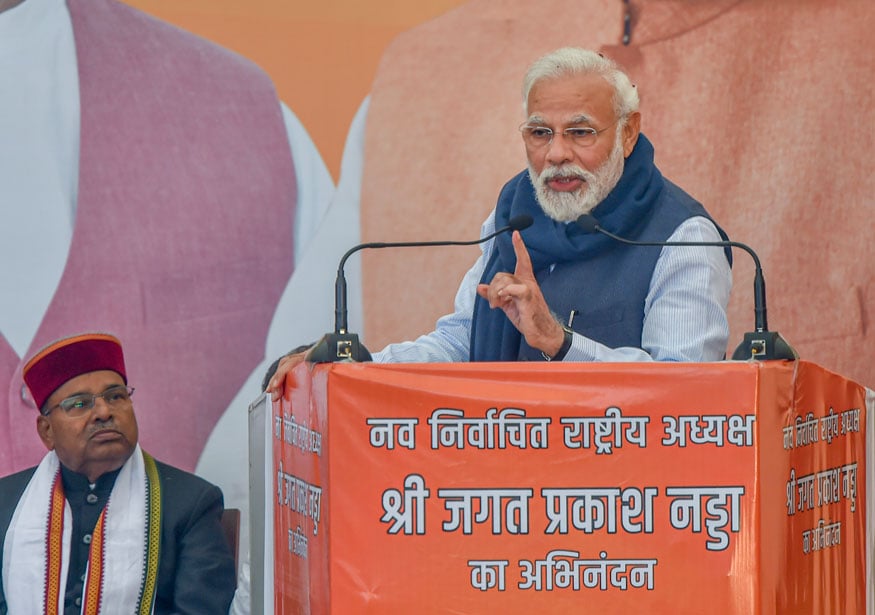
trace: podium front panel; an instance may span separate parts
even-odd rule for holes
[[[866,389],[808,363],[729,362],[716,364],[460,364],[398,365],[346,364],[301,367],[289,377],[289,396],[273,407],[275,613],[518,613],[590,610],[601,613],[867,613],[866,420]]]

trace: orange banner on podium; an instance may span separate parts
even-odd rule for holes
[[[708,364],[455,364],[403,365],[343,364],[301,367],[289,377],[289,396],[273,406],[275,613],[503,613],[589,611],[602,613],[867,614],[871,527],[867,528],[867,426],[872,410],[866,389],[810,363],[731,362]]]

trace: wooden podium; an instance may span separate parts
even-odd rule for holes
[[[253,573],[253,591],[264,573],[264,612],[328,614],[500,614],[587,612],[606,614],[800,614],[873,615],[873,448],[873,393],[808,361],[689,364],[580,364],[494,363],[382,365],[356,364],[301,365],[288,379],[286,398],[274,405],[253,429],[264,446],[263,500],[266,546],[264,571]]]

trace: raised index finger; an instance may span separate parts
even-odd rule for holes
[[[514,274],[519,277],[534,279],[534,274],[530,256],[519,231],[514,231],[512,235],[512,240],[516,258],[516,265]]]

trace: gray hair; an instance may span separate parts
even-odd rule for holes
[[[536,83],[544,79],[554,78],[569,74],[581,74],[592,73],[600,75],[614,87],[613,103],[617,117],[622,118],[638,110],[639,98],[637,90],[628,77],[617,65],[614,61],[596,52],[581,48],[565,47],[552,52],[536,60],[529,68],[524,78],[522,91],[524,111],[528,114],[528,101],[529,93]]]

